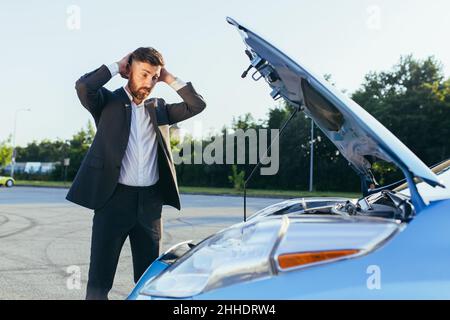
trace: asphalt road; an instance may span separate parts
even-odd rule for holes
[[[0,188],[0,299],[84,299],[86,289],[93,211],[73,204],[65,200],[67,189],[47,188],[17,187],[13,188]],[[223,196],[181,195],[182,211],[166,206],[163,210],[163,228],[162,251],[181,241],[191,239],[196,242],[215,232],[235,223],[242,221],[243,201],[241,197]],[[113,288],[109,295],[109,299],[124,299],[133,287],[131,254],[128,239],[122,250]],[[247,205],[248,214],[282,200],[263,198],[248,198]],[[81,285],[79,288],[72,280],[80,274]]]

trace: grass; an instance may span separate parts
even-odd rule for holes
[[[54,181],[46,181],[28,180],[16,180],[14,185],[21,186],[29,186],[48,187],[69,187],[71,186],[71,182]]]
[[[347,197],[351,198],[360,197],[360,193],[350,192],[314,191],[313,192],[296,190],[256,189],[253,189],[249,188],[251,189],[247,189],[247,196],[257,196],[278,197],[283,198],[306,197],[317,197],[321,196],[330,197]],[[210,194],[233,195],[243,195],[243,191],[236,190],[232,188],[203,187],[192,187],[180,186],[180,192],[185,193],[195,193]]]
[[[306,191],[295,190],[251,189],[251,188],[247,190],[247,196],[266,197],[291,198],[300,197],[338,197],[355,198],[360,197],[360,193],[352,192],[317,191],[310,192]],[[180,186],[180,192],[187,194],[198,194],[221,195],[243,195],[243,191],[239,191],[232,188],[204,187],[200,187]],[[71,182],[66,182],[66,183],[59,181],[48,181],[16,180],[16,185],[46,187],[70,187]]]

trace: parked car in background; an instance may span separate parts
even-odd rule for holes
[[[15,183],[15,180],[11,177],[4,176],[0,176],[0,186],[13,187]]]

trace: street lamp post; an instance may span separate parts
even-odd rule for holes
[[[22,109],[17,109],[15,112],[14,120],[13,139],[13,149],[11,163],[11,177],[14,178],[15,163],[16,155],[16,136],[17,120],[17,116],[18,112],[23,111],[31,111],[31,109],[24,108]]]
[[[64,185],[66,185],[67,175],[67,171],[70,164],[70,158],[68,156],[67,148],[65,148],[63,163],[64,169]],[[70,148],[70,140],[66,139],[68,140],[65,140],[65,146],[69,145]]]
[[[311,120],[311,124],[310,143],[310,166],[309,185],[309,192],[312,192],[313,190],[313,167],[314,161],[313,163],[314,155],[314,122],[312,118]]]

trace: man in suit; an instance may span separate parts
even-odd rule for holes
[[[170,145],[169,126],[189,118],[201,112],[206,106],[204,99],[195,90],[190,82],[186,83],[166,70],[162,55],[156,49],[140,47],[119,61],[108,66],[104,65],[80,78],[76,83],[76,89],[80,102],[93,116],[97,129],[93,142],[84,158],[66,198],[75,203],[94,210],[92,231],[90,263],[86,299],[108,299],[108,293],[112,286],[122,246],[129,235],[133,261],[134,281],[137,282],[145,270],[159,255],[162,228],[161,215],[162,205],[166,204],[181,210],[176,175]],[[167,103],[161,98],[146,99],[158,82],[166,83],[178,93],[184,102],[178,103]],[[104,85],[117,74],[128,80],[126,85],[114,91],[107,90]]]

